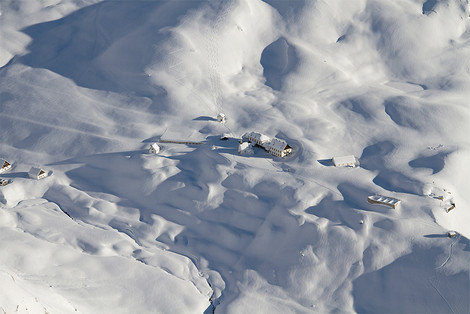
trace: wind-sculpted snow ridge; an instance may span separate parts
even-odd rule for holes
[[[0,187],[0,310],[7,313],[179,313],[442,312],[469,313],[470,205],[467,163],[470,157],[468,92],[470,85],[470,9],[467,1],[331,1],[87,1],[71,0],[40,2],[4,1],[0,9],[0,64],[0,157],[13,163],[13,168],[0,175],[8,184]],[[254,130],[286,141],[294,151],[284,158],[274,157],[258,146],[250,156],[237,154],[241,135]],[[331,157],[355,155],[359,167],[334,167]],[[397,208],[369,203],[367,197],[378,195],[400,200]],[[44,168],[49,176],[38,181],[27,177],[32,166]],[[148,147],[158,141],[159,154],[148,154]],[[228,121],[219,124],[215,117],[224,112]]]

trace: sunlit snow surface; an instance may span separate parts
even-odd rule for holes
[[[0,157],[13,163],[13,169],[0,175],[11,182],[0,188],[0,313],[204,313],[410,312],[461,313],[470,312],[470,187],[468,183],[470,152],[470,8],[467,0],[341,1],[171,1],[1,0],[0,13]],[[257,147],[251,156],[238,154],[239,137],[252,130],[287,141],[295,152],[282,160]],[[396,209],[368,203],[367,197],[378,194],[402,200]],[[353,155],[359,160],[359,168],[333,167],[331,157]],[[160,143],[161,151],[156,155],[147,153],[150,144],[167,138],[204,143],[191,145]],[[38,181],[28,178],[29,168],[42,167],[50,176]],[[224,125],[215,120],[220,112],[228,117]],[[458,232],[452,239],[446,235],[450,230]],[[233,136],[221,142],[221,134]]]

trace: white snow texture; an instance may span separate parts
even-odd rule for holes
[[[468,0],[336,0],[226,0],[162,1],[152,0],[0,0],[0,157],[14,166],[0,175],[6,185],[0,187],[0,313],[323,313],[327,312],[470,313],[470,166],[470,6]],[[280,159],[255,146],[252,154],[238,154],[240,136],[253,130],[287,142],[294,152]],[[373,194],[401,200],[396,209],[367,202]],[[333,156],[356,156],[357,167],[333,167]],[[44,169],[48,175],[39,181],[27,177],[31,167]],[[158,142],[159,153],[149,154],[150,144]],[[217,115],[223,112],[227,118],[224,123],[217,122]]]

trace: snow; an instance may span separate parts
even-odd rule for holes
[[[470,191],[467,172],[470,155],[468,93],[470,82],[470,6],[464,1],[279,1],[275,0],[191,1],[160,1],[4,0],[0,5],[0,153],[15,166],[0,177],[10,183],[0,188],[0,312],[39,313],[214,313],[407,312],[469,312]],[[239,155],[239,138],[254,129],[286,141],[294,152],[279,160],[260,148],[251,155]],[[337,169],[321,156],[341,156],[346,152],[356,157],[361,167]],[[387,195],[402,201],[396,210],[367,203],[368,195]],[[29,168],[39,165],[54,175],[42,180],[28,179]],[[157,142],[162,148],[157,155],[148,154],[149,145]],[[221,112],[230,118],[219,124],[216,117]]]
[[[248,142],[244,142],[239,144],[238,149],[239,154],[246,155],[252,155],[254,152],[252,144]]]

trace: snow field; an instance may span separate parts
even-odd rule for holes
[[[326,2],[241,1],[98,2],[72,1],[9,4],[2,7],[2,40],[0,82],[0,156],[15,162],[15,168],[4,176],[13,182],[0,189],[1,262],[2,292],[0,308],[7,311],[66,313],[199,313],[213,310],[223,313],[258,312],[467,312],[468,276],[468,186],[465,181],[469,148],[467,95],[468,87],[469,7],[462,1]],[[286,140],[296,151],[288,158],[278,160],[259,148],[251,157],[237,155],[237,138],[253,129]],[[146,154],[149,145],[166,136],[181,140],[204,139],[201,145],[164,144],[159,155]],[[367,197],[377,193],[402,200],[397,210],[367,203]],[[334,168],[328,160],[341,155],[356,155],[361,165],[356,168]],[[52,176],[38,182],[26,178],[26,173],[33,164],[54,172]],[[213,121],[221,111],[227,115],[226,125]],[[446,214],[445,208],[453,199],[457,208]],[[454,239],[445,236],[449,229],[460,233]],[[229,133],[235,138],[220,142],[221,134]],[[433,196],[447,195],[442,201]]]

